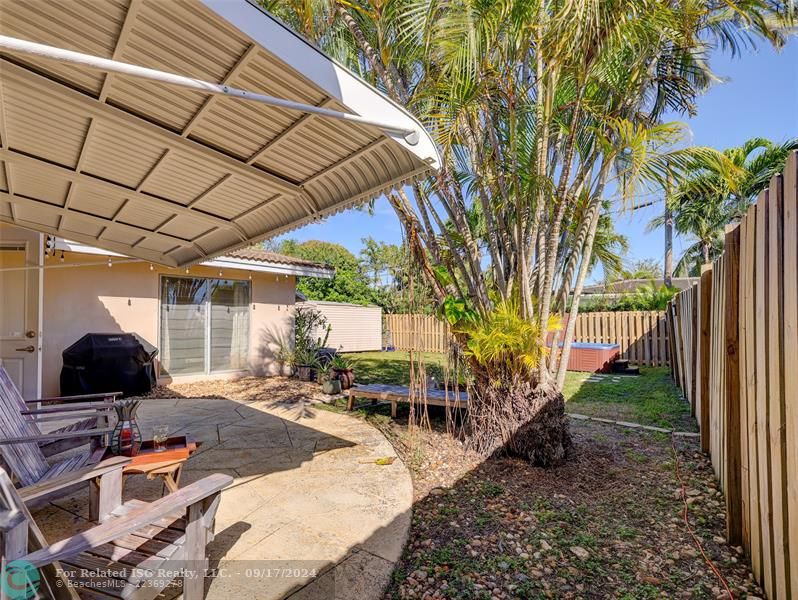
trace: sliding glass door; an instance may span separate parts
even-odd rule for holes
[[[160,358],[162,371],[169,374],[206,373],[206,331],[207,327],[208,281],[204,279],[169,277],[162,278],[161,301]]]
[[[249,302],[250,290],[248,281],[211,280],[210,301],[211,312],[210,327],[210,371],[240,370],[248,366],[249,315]]]
[[[245,369],[248,363],[249,343],[249,324],[250,282],[245,281],[181,277],[163,277],[161,284],[161,310],[160,351],[162,372],[170,374],[198,374]]]

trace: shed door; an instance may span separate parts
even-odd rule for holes
[[[41,234],[14,227],[1,227],[0,232],[0,361],[25,399],[36,399],[39,395],[39,360],[41,349],[39,317],[41,274],[39,268],[41,252]]]

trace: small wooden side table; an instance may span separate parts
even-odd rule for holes
[[[170,437],[166,442],[166,450],[155,453],[153,440],[143,441],[138,453],[132,457],[130,463],[123,468],[123,485],[128,475],[143,474],[151,481],[160,476],[164,486],[164,492],[171,493],[177,491],[184,464],[197,449],[200,445],[189,436]]]

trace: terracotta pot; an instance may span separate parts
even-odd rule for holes
[[[354,383],[355,379],[354,374],[352,369],[343,369],[333,368],[334,375],[334,379],[340,381],[342,390],[350,389]]]

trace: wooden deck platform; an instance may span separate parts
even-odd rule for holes
[[[398,402],[409,403],[409,388],[405,386],[382,384],[369,384],[367,385],[356,385],[348,390],[348,400],[347,409],[351,411],[354,407],[354,399],[358,397],[391,402],[391,414],[395,419]],[[467,392],[462,391],[457,394],[451,391],[447,392],[443,390],[428,390],[426,401],[427,405],[462,408],[467,408],[468,398]]]

